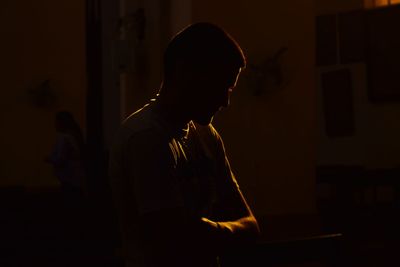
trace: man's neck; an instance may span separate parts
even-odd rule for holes
[[[187,124],[191,121],[190,116],[184,106],[177,97],[171,95],[160,93],[158,96],[156,101],[160,114],[171,127],[177,129],[187,129]]]

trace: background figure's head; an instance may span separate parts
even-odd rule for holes
[[[76,122],[72,113],[68,111],[60,111],[56,113],[55,120],[55,126],[57,131],[60,132],[66,132],[70,131],[74,129],[78,126],[77,122]]]
[[[230,92],[235,86],[240,72],[246,65],[246,60],[242,50],[235,40],[226,32],[220,27],[210,23],[201,22],[190,25],[174,36],[167,48],[164,55],[164,77],[162,90],[172,90],[181,103],[185,107],[185,111],[190,113],[191,119],[201,124],[206,124],[210,123],[214,114],[222,107],[226,107],[229,103],[229,96]],[[169,93],[160,91],[160,93]]]

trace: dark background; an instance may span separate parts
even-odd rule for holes
[[[399,248],[398,217],[398,185],[400,161],[400,118],[399,51],[400,38],[396,33],[400,10],[395,1],[382,1],[342,0],[267,1],[151,0],[76,0],[50,1],[4,0],[0,8],[1,64],[0,120],[1,124],[0,199],[0,266],[122,266],[118,229],[108,184],[107,169],[108,148],[120,121],[155,95],[161,81],[161,63],[162,53],[169,39],[190,22],[209,21],[224,27],[241,45],[248,59],[248,67],[243,73],[231,100],[231,107],[216,115],[214,124],[224,139],[227,152],[239,183],[261,225],[262,237],[257,245],[224,255],[226,267],[242,262],[246,266],[397,266],[396,252]],[[85,196],[80,203],[72,208],[63,202],[58,181],[43,158],[50,152],[55,139],[54,115],[60,109],[71,110],[85,133],[89,157]]]

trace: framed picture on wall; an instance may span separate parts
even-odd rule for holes
[[[390,6],[392,7],[369,10],[367,14],[367,57],[367,69],[368,89],[369,97],[372,102],[379,102],[400,101],[400,37],[398,24],[400,26],[400,6]]]
[[[323,110],[324,114],[326,135],[329,137],[340,137],[353,136],[355,129],[353,99],[352,77],[349,69],[339,69],[341,70],[328,71],[321,74],[321,81]]]
[[[337,18],[336,13],[332,15],[322,15],[316,17],[316,65],[319,66],[334,65],[338,63],[337,46]]]
[[[365,62],[365,14],[364,10],[357,10],[338,14],[338,27],[339,58],[341,64],[347,64],[361,62]]]

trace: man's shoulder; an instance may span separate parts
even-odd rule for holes
[[[132,141],[141,142],[148,140],[159,139],[165,134],[159,124],[157,120],[152,116],[152,111],[146,104],[144,107],[133,113],[126,118],[121,125],[114,139],[114,145],[121,144]]]
[[[129,115],[122,123],[120,127],[121,132],[122,131],[126,131],[133,132],[133,133],[142,131],[152,127],[152,124],[154,124],[153,119],[152,121],[151,111],[148,104],[147,105]]]

